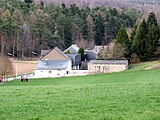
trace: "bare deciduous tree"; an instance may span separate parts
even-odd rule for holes
[[[9,58],[5,56],[0,55],[0,75],[4,77],[12,74],[13,72],[13,67],[11,62]]]

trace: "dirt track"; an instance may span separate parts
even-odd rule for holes
[[[25,73],[29,73],[33,72],[36,66],[37,62],[38,61],[19,61],[15,62],[17,61],[12,61],[13,66],[14,70],[14,75],[16,75],[16,65],[17,67],[17,71],[18,75]]]

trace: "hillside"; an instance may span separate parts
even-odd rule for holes
[[[135,8],[139,9],[145,13],[148,12],[146,13],[153,11],[155,12],[159,21],[160,21],[160,0],[60,0],[62,1],[56,0],[35,0],[35,2],[37,2],[44,1],[46,5],[47,4],[54,4],[59,5],[63,3],[65,3],[67,5],[73,4],[74,3],[81,7],[86,6],[88,6],[92,8],[93,7],[101,6],[118,7],[131,8]]]
[[[38,79],[30,80],[27,84],[26,82],[22,83],[18,80],[6,83],[0,85],[0,120],[21,120],[19,119],[27,120],[92,120],[132,120],[159,120],[160,116],[160,111],[159,107],[160,99],[160,69],[150,70],[144,70],[138,68],[133,71],[127,71],[119,73],[106,74],[98,75],[92,75],[81,77],[60,78],[56,79]],[[146,63],[145,66],[149,64]]]
[[[94,7],[100,5],[107,5],[105,6],[109,5],[112,6],[123,7],[121,6],[125,7],[133,5],[146,5],[144,4],[149,5],[158,5],[160,4],[160,0],[60,0],[62,1],[56,0],[35,0],[35,2],[38,2],[43,1],[47,4],[53,3],[55,4],[59,4],[64,3],[68,5],[68,4],[72,4],[75,3],[81,6],[83,6],[87,5],[91,7]]]

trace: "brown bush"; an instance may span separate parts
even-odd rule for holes
[[[13,68],[12,64],[10,60],[7,56],[4,56],[0,55],[0,75],[5,77],[6,76],[11,75],[13,72]]]

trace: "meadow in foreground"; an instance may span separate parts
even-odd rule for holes
[[[27,82],[22,83],[18,80],[6,83],[0,85],[0,120],[159,120],[160,118],[160,69],[155,69],[157,70],[127,71],[119,73],[106,74],[92,75],[80,77],[61,78],[49,79],[34,79],[27,83]]]

